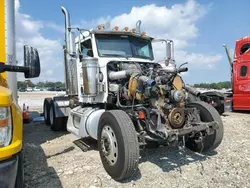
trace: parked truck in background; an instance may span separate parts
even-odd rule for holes
[[[174,59],[174,48],[173,41],[169,39],[156,39],[141,31],[141,20],[136,21],[135,28],[119,27],[110,28],[110,24],[99,25],[93,30],[71,27],[69,12],[62,6],[62,11],[65,16],[65,39],[64,52],[66,95],[58,96],[44,99],[44,115],[45,123],[50,126],[53,131],[67,130],[80,138],[91,137],[97,141],[100,156],[104,169],[114,179],[119,181],[133,176],[138,166],[139,160],[139,147],[152,143],[156,145],[180,144],[198,152],[213,150],[219,146],[223,137],[223,125],[220,115],[213,107],[202,101],[187,101],[189,93],[198,94],[195,90],[185,84],[182,79],[181,72],[189,71],[187,67],[177,66]],[[166,42],[166,58],[160,62],[155,61],[152,46],[153,42]],[[78,35],[74,37],[73,31],[77,31]]]
[[[236,40],[234,51],[234,55],[233,60],[230,54],[228,47],[224,44],[223,46],[225,49],[228,60],[230,67],[231,81],[232,89],[228,91],[223,93],[211,91],[205,92],[200,94],[199,99],[200,100],[207,102],[214,106],[218,111],[221,115],[225,110],[225,109],[235,111],[250,111],[250,36],[246,36]]]
[[[23,188],[24,183],[22,147],[23,133],[23,128],[22,109],[18,106],[17,87],[17,77],[16,72],[23,72],[26,78],[31,78],[38,77],[40,73],[40,64],[38,52],[35,48],[25,45],[24,48],[24,66],[17,66],[16,59],[15,27],[15,11],[14,0],[0,0],[0,187],[17,188]]]
[[[232,60],[228,49],[226,45],[224,45],[230,66],[232,88],[231,92],[226,93],[227,97],[227,98],[231,98],[231,107],[233,111],[249,111],[250,109],[250,36],[246,36],[246,37],[239,38],[236,42],[234,52],[234,59]]]
[[[223,92],[215,91],[210,91],[200,92],[196,90],[195,92],[191,93],[189,93],[188,100],[193,101],[202,101],[207,103],[215,108],[221,116],[225,111],[228,111],[227,107],[225,106],[227,98]]]

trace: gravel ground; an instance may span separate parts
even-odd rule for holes
[[[116,182],[107,175],[102,166],[96,146],[96,142],[89,140],[83,140],[92,147],[87,151],[84,151],[77,146],[80,140],[70,133],[64,132],[55,133],[51,131],[49,127],[41,123],[25,124],[24,129],[25,182],[27,187],[46,188],[59,188],[63,187],[67,188],[110,187],[188,187],[196,188],[201,187],[250,187],[250,115],[241,113],[227,113],[227,115],[222,117],[225,131],[223,141],[216,151],[206,155],[206,156],[194,153],[186,149],[182,150],[177,147],[163,147],[155,149],[147,149],[141,152],[141,157],[138,171],[136,176],[132,179],[123,183]]]

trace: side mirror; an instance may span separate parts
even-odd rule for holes
[[[81,49],[81,40],[90,36],[90,31],[89,30],[81,29],[77,29],[79,30],[78,41],[78,51],[80,54],[82,50]]]
[[[39,76],[40,74],[40,60],[38,52],[36,48],[31,47],[27,45],[25,45],[24,48],[24,67],[28,68],[26,69],[28,70],[24,72],[25,78],[34,78]]]
[[[23,72],[25,76],[25,78],[34,78],[39,76],[40,74],[40,61],[38,52],[36,48],[31,47],[27,45],[25,45],[24,48],[24,66],[20,66],[5,64],[4,62],[0,62],[0,73],[7,71],[10,72]]]
[[[166,56],[164,60],[163,60],[166,67],[170,65],[168,64],[174,64],[175,60],[174,62],[174,42],[172,40],[166,39],[153,39],[152,42],[165,42],[166,46],[165,48],[166,52]]]

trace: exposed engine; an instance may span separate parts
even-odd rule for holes
[[[142,124],[144,123],[148,130],[161,132],[162,133],[167,129],[177,129],[182,128],[185,124],[187,119],[186,117],[185,104],[186,94],[184,89],[182,80],[178,73],[187,71],[187,68],[181,68],[170,71],[165,69],[160,64],[129,62],[111,62],[108,64],[109,86],[109,104],[115,104],[119,108],[130,109],[132,114],[136,112],[139,117],[140,121],[136,123]],[[150,122],[143,122],[144,116],[146,116]]]

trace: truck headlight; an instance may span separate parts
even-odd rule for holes
[[[11,112],[10,107],[0,107],[0,147],[3,147],[9,145],[11,140],[12,132],[12,127]]]

